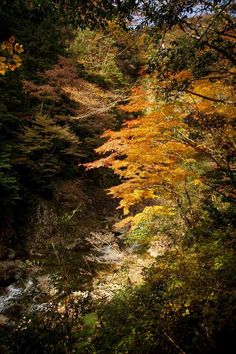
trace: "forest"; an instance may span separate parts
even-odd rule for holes
[[[218,354],[234,353],[236,342],[236,189],[236,116],[236,3],[232,0],[0,0],[0,354]]]

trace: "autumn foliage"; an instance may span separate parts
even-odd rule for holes
[[[3,42],[0,46],[0,75],[4,75],[8,71],[13,71],[22,65],[22,59],[20,55],[24,51],[23,46],[15,41],[15,37],[11,36],[8,40]]]
[[[19,294],[25,279],[24,271],[33,276],[32,286],[23,291],[24,297],[11,298],[11,288],[3,296],[0,305],[7,299],[15,301],[0,320],[7,323],[0,335],[0,352],[25,353],[172,354],[215,354],[230,353],[235,345],[236,311],[236,259],[235,254],[236,200],[235,179],[236,163],[235,118],[236,110],[235,87],[236,62],[235,3],[229,0],[161,0],[155,1],[113,0],[70,1],[40,0],[1,0],[0,6],[0,260],[11,265],[8,272],[0,270],[0,279],[5,285],[5,275],[19,287]],[[28,295],[34,305],[41,299],[38,273],[51,273],[50,280],[58,291],[52,297],[46,291],[39,307],[28,307]],[[119,279],[125,288],[118,292],[119,286],[107,291],[102,279],[108,275],[108,282]],[[123,213],[114,213],[111,200],[104,197],[103,185]],[[93,243],[93,227],[101,229],[101,243]],[[58,304],[65,301],[65,310],[61,315]],[[103,293],[102,297],[96,297],[96,288]],[[114,251],[115,259],[112,254],[109,268],[109,251]],[[135,262],[134,272],[128,265]],[[102,238],[108,234],[111,243]]]
[[[184,199],[188,199],[191,210],[191,201],[201,190],[211,183],[204,176],[204,171],[211,169],[222,173],[222,177],[225,182],[230,179],[233,169],[233,162],[235,132],[233,128],[235,111],[234,92],[232,82],[233,71],[226,80],[208,77],[193,81],[187,87],[183,87],[183,82],[192,78],[190,71],[183,71],[175,74],[167,75],[166,82],[155,80],[156,74],[144,77],[140,86],[133,89],[128,104],[120,107],[123,111],[138,114],[137,118],[127,121],[120,131],[107,131],[103,136],[109,140],[96,150],[98,154],[105,154],[105,157],[86,165],[88,169],[103,166],[111,168],[121,178],[121,183],[111,188],[109,192],[113,197],[120,199],[120,206],[127,215],[132,206],[152,200],[152,204],[182,208]],[[236,199],[231,183],[225,183],[224,187],[214,186],[215,190],[222,194],[227,198]],[[169,99],[165,99],[164,92],[171,87],[171,95]],[[202,159],[205,159],[203,167]]]

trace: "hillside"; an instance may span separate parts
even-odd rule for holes
[[[10,3],[4,0],[0,4],[0,307],[0,352],[6,354],[24,353],[171,354],[227,354],[232,352],[235,344],[236,313],[235,272],[235,169],[235,71],[235,5],[233,1],[186,1],[98,0],[94,1],[14,0]]]

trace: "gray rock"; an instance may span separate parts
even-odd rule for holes
[[[26,268],[26,267],[25,263],[19,260],[7,260],[9,261],[4,261],[0,262],[0,286],[7,286],[14,282],[22,277],[25,272]]]

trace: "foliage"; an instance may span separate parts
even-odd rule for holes
[[[235,314],[235,235],[235,107],[234,91],[235,79],[234,59],[229,55],[231,44],[229,40],[223,52],[218,46],[217,28],[223,31],[221,26],[224,21],[220,18],[215,19],[216,28],[208,23],[213,20],[207,16],[203,21],[190,20],[193,26],[198,25],[203,31],[203,24],[208,26],[209,36],[204,44],[185,36],[178,38],[173,44],[173,37],[176,33],[176,27],[170,33],[168,48],[162,51],[163,56],[156,60],[159,71],[142,77],[138,86],[132,91],[128,105],[120,106],[123,111],[134,113],[137,117],[127,121],[119,131],[108,131],[103,135],[108,140],[96,151],[104,156],[98,160],[85,165],[89,168],[110,167],[119,177],[121,182],[110,188],[109,193],[120,200],[120,206],[128,216],[119,223],[118,227],[130,224],[129,240],[147,245],[154,239],[158,240],[163,233],[169,240],[168,247],[162,256],[158,256],[153,267],[146,270],[146,282],[141,288],[127,289],[104,306],[100,313],[101,329],[93,342],[98,353],[105,353],[109,350],[113,353],[176,353],[221,353],[229,350],[230,345],[233,345],[236,319]],[[185,54],[187,42],[194,47],[194,52]],[[209,62],[213,63],[213,68],[207,68]],[[213,52],[211,47],[213,42],[216,46]]]
[[[144,285],[130,289],[125,289],[99,310],[99,319],[102,327],[94,338],[93,343],[98,353],[106,353],[109,349],[111,353],[123,352],[134,353],[209,353],[217,353],[230,352],[235,340],[234,335],[236,323],[235,280],[235,258],[234,254],[235,242],[234,234],[235,224],[235,208],[221,201],[217,208],[211,204],[206,203],[201,220],[190,229],[176,229],[176,219],[172,220],[172,226],[168,225],[170,244],[164,255],[157,257],[156,261],[152,267],[146,270],[146,281]]]
[[[116,61],[119,68],[125,77],[129,81],[135,81],[143,65],[147,63],[149,54],[151,50],[152,45],[151,43],[152,39],[149,33],[145,29],[123,28],[119,25],[118,21],[113,20],[109,22],[106,31],[107,35],[111,36],[115,44],[116,49],[117,47]]]
[[[103,154],[110,153],[107,157],[86,165],[88,168],[104,166],[109,167],[123,179],[123,183],[110,189],[110,193],[117,198],[121,198],[120,207],[124,209],[124,214],[128,213],[131,206],[137,204],[146,199],[160,204],[164,203],[181,208],[186,219],[189,223],[192,216],[191,205],[204,184],[209,185],[207,178],[200,178],[208,169],[224,176],[225,186],[214,187],[215,191],[219,192],[229,199],[233,197],[233,167],[235,162],[233,158],[234,134],[233,126],[235,110],[233,98],[233,87],[228,81],[205,79],[197,80],[187,89],[182,89],[184,81],[192,77],[190,73],[181,71],[173,77],[169,76],[165,82],[156,82],[159,87],[154,84],[154,79],[145,79],[143,87],[134,90],[128,105],[121,107],[128,112],[143,112],[144,114],[133,120],[127,122],[122,130],[115,132],[108,131],[104,136],[110,139],[96,151]],[[171,96],[178,99],[165,102],[165,90],[169,90]],[[190,205],[185,209],[183,197]],[[156,88],[157,99],[155,99],[153,88]],[[203,158],[205,167],[202,164]]]
[[[17,198],[18,200],[19,194],[18,195],[19,190],[19,186],[17,182],[17,177],[16,173],[12,172],[11,159],[11,146],[6,144],[1,143],[0,148],[1,146],[0,161],[1,161],[0,166],[0,184],[1,198],[3,202],[3,204],[14,203]]]
[[[107,0],[89,0],[85,2],[81,0],[70,1],[64,0],[59,1],[55,0],[12,0],[10,7],[7,0],[2,0],[0,8],[0,13],[8,13],[11,19],[14,17],[23,17],[25,16],[32,19],[41,21],[43,19],[48,18],[51,24],[57,22],[60,26],[67,25],[77,28],[78,26],[83,27],[104,27],[108,21],[115,17],[125,24],[126,17],[130,17],[130,10],[136,7],[135,0],[128,0],[122,1],[116,0],[112,2],[107,2]],[[5,19],[0,29],[4,28],[6,31],[6,21]]]
[[[8,207],[18,203],[25,191],[24,178],[16,166],[15,162],[19,157],[19,148],[21,144],[19,137],[24,129],[29,126],[29,117],[33,114],[27,110],[25,95],[22,88],[22,78],[36,76],[36,71],[42,69],[46,68],[57,60],[58,52],[58,34],[53,24],[51,26],[48,18],[44,18],[44,21],[38,22],[38,20],[27,6],[26,2],[21,2],[15,1],[11,2],[11,6],[7,6],[7,2],[3,1],[0,6],[0,14],[1,58],[1,66],[0,91],[1,95],[0,102],[0,109],[1,121],[0,125],[1,133],[1,151],[0,155],[1,179],[1,213],[6,211]],[[21,66],[20,71],[15,69]],[[25,52],[22,47],[26,48]]]
[[[12,36],[8,41],[4,41],[1,45],[0,48],[3,53],[3,56],[0,56],[0,74],[4,76],[6,72],[10,70],[13,71],[22,65],[22,58],[18,55],[24,51],[23,46],[18,43],[15,43],[15,38]]]
[[[4,329],[3,350],[11,352],[144,353],[178,353],[204,354],[228,352],[228,347],[234,342],[235,322],[235,149],[235,51],[235,6],[232,1],[185,0],[177,1],[74,1],[13,0],[10,5],[4,0],[0,6],[1,55],[0,60],[0,133],[0,178],[1,214],[14,204],[16,212],[24,214],[25,210],[22,206],[38,195],[49,197],[57,182],[79,175],[78,162],[85,162],[87,168],[109,167],[119,178],[118,183],[110,188],[109,193],[119,200],[125,215],[118,227],[129,225],[128,241],[137,243],[147,248],[153,240],[168,239],[166,250],[146,272],[144,285],[133,288],[130,286],[96,311],[86,304],[84,312],[78,308],[77,303],[66,297],[61,316],[56,305],[48,313],[35,315],[20,322],[19,327]],[[104,113],[126,98],[118,93],[114,94],[84,80],[94,78],[100,83],[120,88],[124,81],[124,74],[137,80],[127,103],[120,106],[123,115],[128,117],[121,129],[107,131],[102,135],[103,143],[96,151],[103,157],[93,162],[92,148],[98,145],[98,136],[105,125],[112,127],[114,122]],[[47,213],[45,228],[38,231],[41,239],[47,230],[50,237],[57,220],[49,220],[52,215]],[[60,224],[60,229],[66,236],[71,230],[67,223],[77,210],[65,215]],[[120,21],[128,18],[134,22],[123,23],[124,28],[120,27]],[[65,58],[65,45],[72,44],[66,55],[74,58]],[[140,78],[135,77],[142,63]],[[80,29],[72,33],[71,29],[79,25]],[[63,291],[62,277],[57,279]],[[107,29],[94,30],[107,24]],[[80,77],[76,71],[75,60],[78,65]]]
[[[76,353],[85,353],[86,348],[91,346],[87,339],[93,332],[96,325],[97,318],[95,313],[90,311],[89,299],[86,298],[78,304],[76,300],[65,300],[64,309],[61,314],[58,310],[58,303],[50,303],[44,311],[37,311],[25,316],[19,320],[16,326],[11,326],[3,328],[0,335],[0,350],[8,354],[23,353],[42,353],[47,354],[48,352],[59,353],[73,353],[76,349]]]
[[[21,175],[27,176],[28,188],[30,184],[33,188],[50,189],[50,184],[52,183],[56,176],[65,175],[69,172],[67,170],[74,160],[78,155],[78,139],[70,130],[68,126],[64,126],[57,125],[53,119],[48,116],[38,114],[30,126],[26,126],[19,134],[18,147],[18,151],[19,157],[15,159],[14,163],[19,172],[21,170]]]
[[[78,70],[86,77],[98,77],[106,83],[109,83],[115,85],[119,85],[123,81],[123,77],[116,63],[116,57],[117,51],[115,47],[115,43],[111,36],[107,35],[107,36],[101,32],[97,32],[86,29],[77,32],[76,38],[73,44],[70,49],[75,57],[78,64]]]

